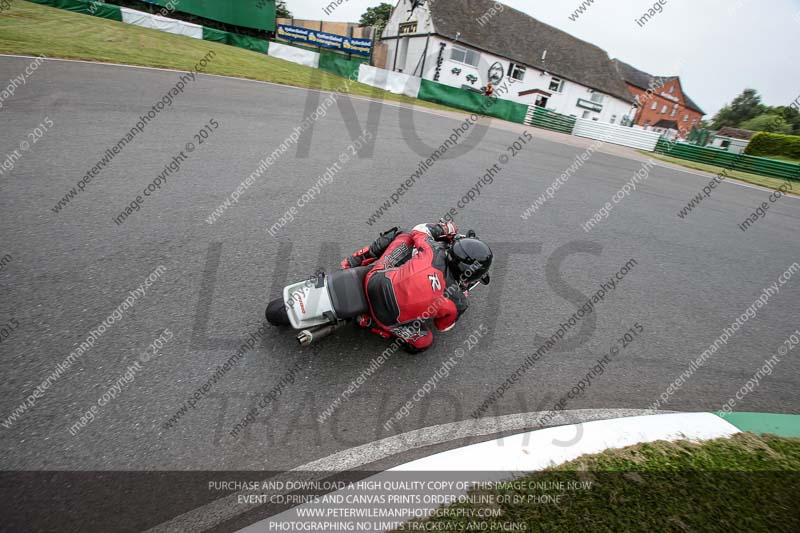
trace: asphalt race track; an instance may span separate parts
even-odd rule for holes
[[[316,420],[389,343],[351,327],[311,349],[300,349],[290,332],[271,329],[168,430],[164,424],[261,327],[265,305],[289,282],[302,280],[320,267],[335,269],[341,259],[393,225],[407,226],[439,219],[473,187],[524,130],[497,124],[457,157],[440,161],[372,227],[365,222],[461,121],[428,111],[410,110],[354,98],[333,107],[259,179],[212,225],[205,220],[326,96],[308,90],[200,75],[57,214],[52,208],[180,78],[177,72],[48,60],[0,111],[0,163],[47,118],[53,125],[0,176],[0,255],[13,257],[0,271],[0,325],[15,319],[19,326],[1,343],[2,421],[161,264],[165,269],[156,282],[16,421],[0,430],[2,470],[286,470],[396,434],[464,420],[587,299],[633,258],[636,264],[594,310],[483,415],[487,417],[547,410],[579,381],[637,322],[644,330],[567,409],[645,409],[799,257],[800,200],[784,197],[746,233],[737,227],[770,193],[760,188],[724,183],[683,221],[675,214],[708,183],[706,177],[660,165],[592,231],[580,227],[642,167],[642,160],[598,152],[528,221],[520,216],[584,148],[543,138],[538,132],[455,218],[462,231],[473,227],[497,252],[492,284],[475,291],[468,314],[425,355],[393,354],[328,421]],[[793,278],[661,407],[690,411],[718,410],[799,325],[800,276]],[[800,413],[800,368],[788,361],[736,407],[742,411]],[[362,129],[373,132],[374,149],[341,165],[341,171],[273,237],[266,231],[338,160]],[[74,437],[69,429],[167,329],[174,336]],[[382,426],[479,328],[489,331],[390,432]],[[162,186],[120,225],[113,221],[182,150],[187,157]],[[280,395],[237,437],[229,432],[284,377]],[[1,57],[0,80],[14,77],[31,59]],[[407,451],[383,463],[393,464],[465,441]],[[219,124],[200,145],[194,135],[213,121]],[[415,134],[430,148],[420,148],[410,140]]]

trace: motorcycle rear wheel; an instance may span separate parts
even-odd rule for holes
[[[285,304],[281,298],[279,298],[270,302],[267,307],[265,313],[266,320],[271,324],[275,326],[288,326],[290,323]]]

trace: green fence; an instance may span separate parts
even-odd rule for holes
[[[800,180],[800,165],[766,158],[734,153],[718,149],[680,143],[674,143],[662,138],[657,144],[655,152],[678,158],[748,173],[777,178]]]
[[[424,100],[484,115],[491,116],[518,123],[524,123],[528,107],[511,101],[487,97],[475,92],[456,88],[422,79],[418,98]]]
[[[319,60],[319,69],[333,73],[346,78],[357,80],[359,68],[363,61],[348,60],[346,57],[335,53],[321,53]]]
[[[87,0],[29,0],[35,3],[54,7],[77,13],[123,22],[120,6]],[[269,41],[248,36],[214,29],[202,26],[203,39],[267,54]]]
[[[563,133],[571,134],[575,126],[577,118],[557,113],[540,107],[533,107],[533,117],[529,117],[528,123],[536,127],[547,129]]]
[[[118,6],[97,2],[92,2],[88,0],[29,0],[35,3],[62,9],[77,13],[85,14],[117,21],[122,22],[121,10]]]
[[[210,28],[202,26],[203,40],[221,43],[267,54],[269,42],[265,40],[243,35]]]
[[[274,32],[276,12],[275,0],[143,0],[149,3],[164,6],[173,5],[178,11],[191,14],[215,21],[237,26]]]

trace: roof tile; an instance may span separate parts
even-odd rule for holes
[[[459,32],[458,41],[463,43],[570,80],[628,102],[633,102],[633,97],[605,51],[595,45],[579,39],[513,8],[503,5],[503,11],[497,13],[482,26],[475,20],[493,9],[497,11],[497,2],[490,0],[439,0],[430,2],[430,9],[437,34],[454,40]],[[546,60],[541,59],[546,50]]]

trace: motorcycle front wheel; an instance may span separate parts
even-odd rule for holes
[[[269,303],[266,309],[265,314],[266,319],[271,325],[278,326],[288,326],[290,323],[285,304],[281,298],[278,298]]]

